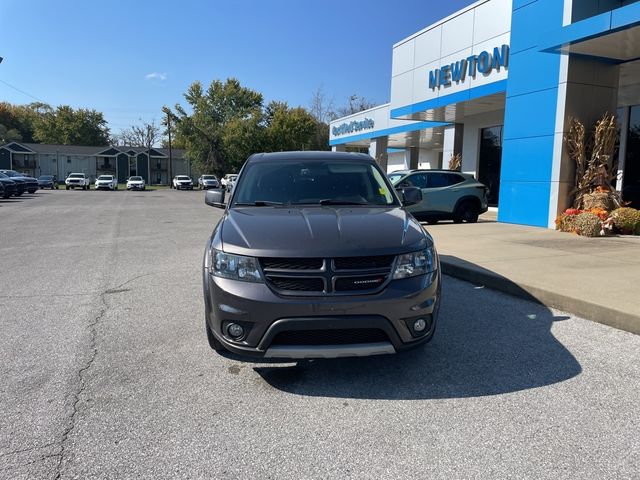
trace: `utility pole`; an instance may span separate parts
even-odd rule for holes
[[[167,126],[168,138],[169,154],[168,177],[168,181],[170,185],[172,181],[172,155],[171,132],[171,117],[169,111],[166,112],[167,116]]]

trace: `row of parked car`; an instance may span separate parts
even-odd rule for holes
[[[232,190],[238,175],[236,174],[228,174],[219,180],[215,175],[205,174],[198,177],[197,186],[200,190],[204,190],[218,188],[225,188],[228,192]],[[182,190],[194,190],[194,185],[192,179],[186,175],[178,175],[173,178],[171,186],[173,189]]]
[[[26,192],[33,194],[39,189],[38,180],[32,177],[23,175],[13,170],[0,170],[0,196],[6,199],[12,196],[16,196],[17,197],[22,195]]]

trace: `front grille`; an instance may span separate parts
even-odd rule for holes
[[[394,256],[389,255],[387,256],[376,256],[354,257],[342,257],[334,259],[334,265],[336,270],[374,269],[389,267],[394,260]]]
[[[274,338],[270,345],[331,345],[360,344],[384,342],[390,341],[387,335],[382,329],[365,328],[360,329],[344,329],[287,331],[278,333]]]
[[[282,295],[308,295],[312,296],[338,294],[346,295],[354,292],[358,294],[375,293],[381,290],[387,283],[391,275],[391,270],[395,257],[391,255],[381,256],[348,257],[326,258],[284,258],[266,257],[259,260],[269,286],[278,293]]]
[[[335,282],[335,291],[339,292],[344,291],[353,291],[370,290],[375,289],[382,285],[387,280],[387,275],[373,275],[375,276],[359,277],[344,277],[338,278]]]
[[[268,270],[270,269],[275,270],[321,270],[324,261],[320,258],[262,258],[260,261],[263,269]]]
[[[267,279],[277,290],[288,291],[317,292],[324,292],[324,282],[322,278],[306,277],[280,277],[269,275],[268,274]]]

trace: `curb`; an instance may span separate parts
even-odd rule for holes
[[[471,266],[467,264],[463,265],[454,261],[440,258],[442,273],[462,280],[481,285],[520,298],[542,304],[548,307],[572,313],[583,318],[638,335],[640,335],[640,315],[634,315],[608,307],[596,304],[528,285],[516,283],[506,278],[478,267]]]

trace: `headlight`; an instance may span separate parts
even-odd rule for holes
[[[258,264],[257,258],[229,254],[216,250],[211,249],[211,253],[212,257],[211,272],[214,276],[231,279],[250,282],[261,282],[263,281]]]
[[[399,255],[396,261],[396,265],[392,279],[401,279],[421,275],[435,271],[437,267],[437,263],[435,250],[433,246],[431,246],[421,251],[407,254]]]

